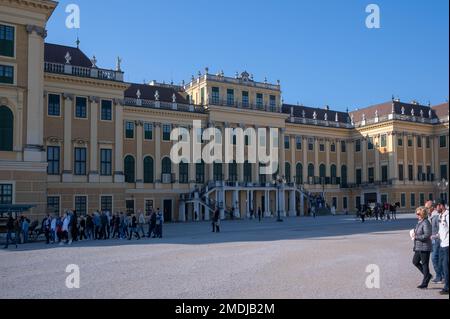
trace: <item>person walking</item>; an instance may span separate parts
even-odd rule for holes
[[[14,235],[14,242],[13,239],[12,233],[13,234],[15,230],[14,225],[15,221],[11,214],[10,214],[8,218],[7,225],[6,224],[7,231],[6,244],[4,248],[4,249],[8,249],[10,240],[16,247],[16,248],[18,247],[17,243],[17,239]]]
[[[151,238],[151,237],[154,238],[156,237],[156,220],[157,220],[156,216],[156,212],[154,211],[153,210],[150,216],[149,224],[149,228],[148,237]]]
[[[130,216],[130,224],[129,222],[130,228],[129,236],[128,240],[131,240],[133,236],[134,233],[139,241],[140,240],[140,236],[137,229],[137,220],[136,215],[132,214],[134,215]]]
[[[54,218],[52,218],[50,229],[51,236],[51,240],[52,244],[56,243],[56,239],[57,233],[56,235],[57,218],[55,215]]]
[[[29,223],[29,222],[26,218],[22,216],[23,219],[22,224],[22,230],[23,242],[24,244],[28,242]]]
[[[42,228],[44,232],[46,240],[46,242],[47,246],[50,242],[50,238],[51,224],[51,216],[48,214],[46,218],[43,220],[42,224]]]
[[[142,211],[138,211],[139,216],[138,219],[138,226],[137,230],[138,234],[140,232],[142,233],[142,237],[145,238],[145,233],[144,229],[145,221],[145,217]]]
[[[164,221],[164,217],[159,208],[158,207],[158,211],[156,215],[156,230],[157,236],[158,238],[162,238],[163,226]]]
[[[414,241],[414,252],[413,263],[415,267],[417,267],[422,274],[423,278],[422,283],[416,288],[422,289],[426,289],[431,281],[432,277],[429,270],[430,255],[432,250],[432,242],[431,238],[432,232],[432,228],[431,224],[428,219],[428,215],[427,211],[425,207],[420,207],[416,209],[416,214],[418,221],[416,228],[412,231],[412,238]]]
[[[438,211],[432,201],[428,201],[425,205],[427,209],[432,227],[432,237],[431,235],[432,243],[432,251],[431,258],[434,270],[436,274],[435,279],[431,282],[438,283],[442,281],[442,271],[440,266],[439,257],[440,245],[441,243],[439,237],[439,231],[440,215]]]
[[[258,217],[260,223],[262,219],[262,211],[260,206],[258,209]]]
[[[82,241],[83,239],[87,239],[86,236],[86,232],[85,234],[86,228],[86,221],[83,215],[80,219],[79,228],[79,240]]]
[[[66,212],[64,216],[62,228],[63,235],[62,238],[63,239],[66,241],[63,243],[62,241],[61,244],[67,244],[69,243],[69,227],[70,217],[68,212]]]
[[[214,219],[215,231],[216,233],[220,233],[220,211],[217,207],[214,214]]]
[[[92,240],[94,235],[94,224],[92,214],[88,214],[86,218],[86,227],[87,239]]]
[[[442,200],[439,204],[440,218],[439,229],[440,249],[439,253],[440,261],[440,265],[444,279],[444,288],[440,292],[441,295],[449,295],[449,212],[447,207],[445,207],[445,204]]]

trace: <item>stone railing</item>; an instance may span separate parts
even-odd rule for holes
[[[201,106],[176,103],[167,102],[150,100],[143,99],[131,98],[128,97],[124,99],[124,104],[127,106],[131,106],[148,108],[161,109],[180,111],[184,112],[201,113],[205,112],[204,108]]]
[[[397,120],[410,122],[430,124],[435,124],[439,123],[439,119],[435,118],[431,118],[423,116],[417,115],[419,116],[415,116],[403,114],[387,114],[389,115],[385,115],[378,117],[372,118],[357,122],[353,123],[355,127],[362,127],[375,124],[384,122],[392,120]]]
[[[184,86],[185,90],[193,86],[197,83],[204,81],[212,81],[224,83],[228,83],[238,85],[244,85],[262,89],[266,89],[278,91],[280,90],[280,86],[278,85],[260,82],[256,82],[252,80],[246,80],[239,78],[234,78],[217,75],[207,74],[201,76],[189,83]]]
[[[80,77],[90,78],[113,81],[123,82],[124,78],[124,73],[120,71],[109,70],[96,68],[90,68],[78,66],[74,66],[69,64],[63,64],[48,62],[44,62],[44,71],[49,73],[62,74]]]
[[[353,126],[349,123],[347,123],[332,121],[316,120],[308,118],[291,117],[290,120],[291,123],[300,124],[306,124],[311,125],[322,126],[340,128],[353,128]]]

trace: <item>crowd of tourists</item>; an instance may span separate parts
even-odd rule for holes
[[[381,204],[377,203],[372,206],[365,204],[357,207],[357,218],[361,219],[362,223],[367,219],[373,218],[377,220],[397,220],[397,208],[400,207],[400,203],[393,203],[395,204],[385,203]]]
[[[430,283],[439,284],[444,284],[444,288],[440,292],[441,295],[448,295],[449,281],[449,213],[448,206],[442,201],[435,203],[429,200],[424,207],[417,207],[416,214],[418,222],[415,228],[411,230],[410,234],[411,238],[414,242],[414,252],[413,263],[418,269],[422,275],[422,283],[416,288],[423,289],[427,289]],[[434,281],[429,267],[430,261],[430,256],[435,273]]]
[[[151,211],[146,215],[139,210],[136,214],[119,212],[121,213],[112,214],[108,211],[96,211],[85,216],[79,216],[75,210],[67,210],[63,216],[51,216],[49,213],[43,220],[39,228],[36,232],[44,235],[47,244],[71,244],[75,241],[89,240],[126,239],[131,240],[135,238],[138,240],[142,238],[162,238],[163,232],[164,217],[159,208],[155,211]],[[5,248],[9,248],[10,242],[17,247],[18,244],[27,243],[30,231],[30,221],[24,215],[17,218],[10,215],[7,222],[7,235]]]

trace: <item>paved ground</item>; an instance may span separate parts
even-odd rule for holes
[[[443,298],[438,293],[443,285],[434,285],[422,292],[415,287],[420,283],[420,273],[411,265],[412,253],[412,243],[409,237],[409,231],[415,224],[414,216],[408,215],[395,222],[382,222],[370,221],[364,225],[355,221],[352,217],[329,217],[294,219],[286,219],[282,224],[270,219],[260,224],[255,221],[222,222],[223,233],[212,234],[208,223],[166,225],[164,230],[166,238],[136,241],[110,241],[77,243],[69,247],[36,244],[22,245],[18,249],[0,250],[0,298],[237,298],[374,298],[378,299],[403,298]],[[81,288],[72,290],[65,288],[66,268],[68,264],[79,264],[81,275]],[[381,273],[381,289],[367,289],[365,283],[367,278],[366,267],[371,264],[379,265]]]

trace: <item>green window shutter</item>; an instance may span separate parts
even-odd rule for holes
[[[12,111],[8,107],[4,106],[0,106],[0,151],[13,151],[13,137],[14,133],[13,124],[14,119]]]

